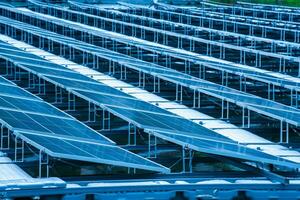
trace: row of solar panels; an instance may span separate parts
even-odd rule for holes
[[[169,170],[164,167],[149,160],[143,158],[125,150],[117,146],[107,138],[94,131],[77,120],[61,111],[37,97],[27,92],[4,78],[0,77],[0,117],[1,123],[12,131],[14,135],[50,155],[57,158],[73,159],[90,162],[109,164],[119,166],[136,168],[161,172],[168,172]]]
[[[158,46],[152,46],[149,44],[138,44],[134,42],[129,38],[114,34],[113,40],[118,42],[125,43],[132,45],[138,46],[143,49],[150,49],[155,52],[172,56],[172,57],[176,57],[191,61],[195,63],[201,64],[210,68],[214,68],[223,70],[229,72],[229,73],[240,74],[242,73],[245,77],[256,80],[262,81],[267,83],[270,82],[281,87],[292,88],[296,90],[300,90],[299,87],[300,83],[295,81],[295,78],[285,75],[264,70],[253,67],[250,68],[239,64],[230,63],[230,62],[219,59],[203,56],[189,52],[181,53],[185,51],[177,51],[173,48],[166,48],[162,45]],[[97,15],[104,15],[104,13],[116,14],[120,14],[123,16],[128,16],[139,19],[141,17],[137,14],[130,14],[125,11],[127,10],[114,10],[106,9],[99,7],[95,5],[89,5],[78,3],[73,2],[69,2],[70,6],[70,9],[78,10],[79,11]],[[300,45],[297,43],[287,42],[264,38],[257,37],[253,37],[246,35],[224,31],[220,31],[215,29],[206,28],[200,27],[202,28],[197,27],[197,28],[206,30],[215,31],[219,34],[221,33],[226,35],[231,34],[236,38],[240,37],[246,39],[252,39],[255,41],[262,42],[267,45],[269,43],[281,45],[284,44],[297,47]],[[148,20],[152,20],[155,22],[162,21],[159,23],[171,23],[176,25],[178,23],[170,21],[158,19],[153,17],[144,17]],[[101,37],[108,38],[112,39],[111,34],[103,31],[101,33]],[[149,11],[153,9],[142,8]],[[138,10],[138,7],[133,7],[133,8]],[[190,25],[181,24],[181,25],[190,26]]]
[[[147,63],[138,59],[134,58],[102,48],[59,35],[36,27],[12,20],[3,17],[3,24],[16,27],[24,27],[29,32],[42,38],[46,38],[51,41],[55,41],[79,50],[90,53],[92,55],[96,55],[102,58],[116,62],[131,69],[132,69],[156,76],[160,79],[187,87],[193,90],[197,90],[206,94],[229,101],[242,107],[244,107],[259,113],[267,115],[279,120],[284,120],[297,126],[300,126],[300,114],[298,109],[288,106],[253,95],[207,81],[161,66]],[[33,15],[35,14],[30,12],[26,15]],[[36,17],[42,19],[42,17],[37,15]],[[53,19],[50,21],[58,21]],[[24,14],[27,12],[20,12]]]
[[[262,162],[263,161],[281,165],[297,166],[297,164],[280,158],[271,156],[262,152],[244,147],[218,135],[212,131],[194,123],[188,120],[183,119],[168,112],[152,105],[127,96],[122,92],[99,83],[92,80],[86,81],[80,80],[87,78],[68,69],[62,66],[52,63],[48,66],[46,60],[1,42],[1,49],[6,49],[0,56],[6,60],[12,61],[15,65],[26,71],[30,71],[42,78],[56,85],[60,85],[69,91],[77,94],[89,101],[93,102],[120,117],[126,119],[149,132],[159,137],[178,144],[183,145],[189,144],[194,150],[221,155],[252,160],[256,161],[259,157]],[[105,151],[106,145],[109,153],[114,148],[121,150],[115,146],[103,144],[98,144],[98,140],[103,141],[103,139],[95,138],[100,136],[69,116],[59,116],[53,115],[54,111],[45,109],[39,110],[52,111],[48,114],[35,113],[20,102],[16,102],[12,110],[12,105],[7,105],[3,111],[4,115],[0,117],[6,124],[14,130],[29,143],[39,148],[45,148],[49,150],[49,154],[55,157],[60,157],[62,153],[61,148],[66,146],[65,153],[69,150],[69,155],[64,157],[77,159],[82,155],[78,151],[78,155],[74,154],[74,150],[70,150],[71,146],[78,147],[84,146],[94,153],[94,149],[99,149],[95,154],[102,157],[102,163],[121,165],[118,162],[114,163],[105,160]],[[125,166],[139,166],[139,168],[165,172],[166,168],[160,168],[152,162],[149,166],[149,161],[143,160],[142,161],[148,163],[143,166],[139,165],[135,165],[126,159],[132,160],[129,155],[134,156],[125,150],[116,160],[121,157],[129,162]],[[68,72],[62,77],[57,77],[52,71],[56,73],[62,71]],[[62,143],[71,143],[71,145],[65,144],[57,148],[56,144]],[[36,61],[44,64],[37,66]],[[100,147],[95,147],[95,141]],[[92,161],[92,158],[88,158],[87,161]],[[70,125],[68,120],[73,121]],[[116,101],[112,100],[115,96]],[[88,141],[86,138],[92,138]],[[64,140],[60,142],[56,140]],[[81,145],[76,143],[84,143]],[[14,91],[9,89],[9,92]]]
[[[4,43],[1,46],[1,55],[4,59],[12,61],[15,65],[27,71],[37,75],[43,79],[68,90],[69,91],[84,98],[88,101],[92,102],[122,118],[126,119],[149,132],[153,133],[159,137],[183,145],[188,144],[196,150],[215,154],[247,159],[257,161],[258,158],[263,161],[281,165],[288,165],[297,166],[297,164],[290,162],[290,163],[280,158],[274,157],[252,149],[248,149],[220,136],[209,130],[187,120],[185,120],[166,111],[147,103],[138,100],[126,95],[122,92],[99,83],[87,77],[76,73],[60,65],[54,64],[31,54],[20,50]],[[74,48],[83,49],[87,51],[97,51],[97,55],[100,55],[105,58],[110,58],[113,54],[114,59],[121,59],[125,56],[119,54],[74,40],[31,26],[1,17],[0,23],[8,25],[18,27],[32,33],[58,42],[64,44],[68,44]],[[167,79],[175,78],[177,84],[179,79],[185,83],[189,76],[175,71],[175,70],[160,69],[160,66],[151,65],[150,67],[139,61],[139,65],[135,64],[138,60],[127,57],[120,62],[136,70],[142,70],[146,73],[154,73]],[[34,134],[35,139],[41,137],[44,139],[37,139],[35,144],[42,144],[50,138],[54,140],[59,138],[39,131]],[[81,142],[72,136],[72,138],[65,137],[63,138],[73,142]],[[26,131],[20,131],[22,137],[31,138]],[[188,84],[194,85],[199,81],[193,80],[188,80]],[[222,149],[218,149],[219,144],[224,145]],[[118,98],[118,100],[112,102],[112,98]],[[213,92],[217,89],[212,86]],[[221,88],[221,91],[227,89]],[[171,72],[172,76],[168,77]],[[203,85],[207,84],[204,81]]]

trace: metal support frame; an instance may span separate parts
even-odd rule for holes
[[[6,74],[4,75],[11,76],[13,75],[13,66],[12,62],[11,62],[7,60],[6,61]]]
[[[157,138],[156,136],[149,133],[148,136],[148,158],[157,158]],[[153,135],[154,140],[153,138],[153,142],[151,139]],[[151,152],[153,149],[153,155]]]
[[[199,78],[205,80],[206,76],[206,66],[201,64],[199,64]]]
[[[193,108],[200,108],[201,106],[201,92],[197,90],[194,90],[193,97]]]
[[[146,79],[145,76],[146,76],[144,72],[140,71],[139,72],[139,82],[138,87],[145,88],[145,83]]]
[[[45,95],[46,93],[46,84],[45,80],[39,77],[38,78],[38,95]]]
[[[176,84],[176,97],[175,101],[180,102],[178,103],[182,104],[183,96],[183,86],[178,84]]]
[[[76,107],[76,97],[73,93],[69,92],[68,93],[68,110],[66,111],[75,111]]]
[[[293,91],[295,90],[291,89],[291,95],[290,93],[291,97],[291,101],[290,105],[296,108],[300,107],[299,106],[299,94],[297,90]]]
[[[125,65],[121,64],[119,64],[120,68],[120,80],[126,80],[127,78],[127,67]]]
[[[9,149],[10,147],[10,130],[6,128],[2,123],[1,125],[0,131],[1,137],[1,142],[0,149]],[[6,147],[5,145],[6,143]]]
[[[246,92],[247,90],[247,88],[246,77],[242,76],[240,76],[239,81],[240,87],[239,85],[239,90],[242,91]]]
[[[280,124],[280,141],[278,142],[283,143],[289,143],[289,126],[288,122],[282,121],[281,119]]]
[[[184,61],[184,66],[185,70],[184,73],[189,74],[191,74],[191,62],[187,60]]]
[[[45,165],[46,169],[46,173],[45,177],[49,177],[49,155],[45,153],[41,150],[39,150],[39,178],[42,178],[44,173],[43,172],[43,168]]]
[[[56,85],[55,86],[55,103],[62,103],[63,99],[63,93],[62,88]]]
[[[14,161],[17,162],[23,162],[24,160],[24,140],[18,138],[18,136],[16,136],[15,139],[15,156]],[[20,150],[21,152],[21,158],[18,157]]]
[[[221,109],[221,119],[229,119],[229,113],[230,109],[229,102],[223,99],[222,98]]]
[[[191,149],[187,146],[182,146],[182,173],[184,173],[189,172],[187,173],[192,173],[192,161],[193,157],[192,153],[192,149]],[[186,161],[190,162],[189,163],[187,167],[186,165]],[[188,166],[188,170],[187,169]]]
[[[155,76],[153,76],[153,93],[160,93],[160,78],[159,78]]]
[[[250,128],[251,123],[250,119],[251,121],[250,116],[250,110],[244,107],[242,107],[242,128]]]
[[[35,87],[35,75],[33,73],[29,72],[28,73],[28,85],[27,89],[34,89]]]
[[[129,122],[128,125],[128,146],[135,146],[137,143],[137,127],[133,124]]]
[[[95,122],[96,120],[96,111],[97,113],[96,105],[89,101],[88,104],[89,104],[88,107],[88,122]]]
[[[115,67],[116,63],[114,61],[110,60],[109,61],[109,65],[108,63],[109,69],[109,73],[107,74],[111,75],[114,75],[115,73]]]
[[[111,126],[111,119],[110,112],[105,110],[104,108],[102,111],[102,130],[110,130]]]
[[[221,84],[224,86],[228,86],[228,72],[222,71],[221,74]]]
[[[13,67],[11,68],[15,69],[13,71],[13,81],[20,81],[21,79],[21,68],[16,66],[17,65],[12,65]]]
[[[268,99],[276,101],[275,100],[275,85],[270,83],[268,83]]]
[[[130,174],[136,174],[136,168],[130,168],[128,167],[127,173]]]

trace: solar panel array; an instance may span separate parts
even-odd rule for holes
[[[30,144],[50,155],[54,157],[100,163],[128,167],[130,166],[143,169],[150,169],[155,171],[164,172],[169,171],[161,166],[148,160],[144,159],[116,146],[112,141],[91,129],[85,125],[37,97],[30,94],[9,81],[1,77],[0,80],[0,115],[1,123],[13,131],[16,136],[21,138]]]
[[[0,119],[2,124],[27,143],[55,158],[70,159],[168,173],[172,170],[149,158],[144,158],[137,153],[126,150],[130,145],[119,147],[108,137],[113,137],[113,131],[120,133],[128,130],[128,141],[132,134],[139,135],[144,141],[143,134],[149,134],[149,153],[151,149],[151,135],[166,143],[179,145],[182,149],[183,153],[187,150],[236,159],[240,162],[248,161],[295,169],[300,167],[299,152],[289,145],[290,131],[293,138],[297,135],[300,123],[299,100],[300,83],[298,79],[300,62],[299,44],[291,39],[298,40],[298,29],[288,29],[285,34],[287,41],[275,40],[267,34],[262,37],[258,36],[257,30],[260,26],[251,21],[247,22],[230,22],[225,19],[214,19],[215,10],[208,15],[195,9],[167,8],[160,4],[156,5],[156,9],[126,5],[126,9],[107,9],[94,6],[89,7],[72,2],[68,8],[31,2],[30,9],[0,6],[0,19],[1,37],[0,46],[1,72],[3,76],[0,80]],[[119,79],[124,84],[139,86],[142,91],[152,92],[153,97],[162,99],[179,107],[183,105],[203,115],[200,104],[203,99],[206,107],[213,115],[220,110],[221,118],[228,128],[219,128],[219,120],[209,128],[199,119],[189,118],[188,113],[184,116],[162,107],[158,100],[151,102],[128,93],[121,88],[95,79],[88,69],[94,69],[96,76],[111,76],[112,80]],[[233,130],[256,131],[257,127],[267,131],[278,130],[280,139],[279,143],[257,136],[258,143],[246,143],[229,135],[227,129],[233,134]],[[102,129],[98,131],[89,121],[84,124],[80,117],[82,110],[87,111],[90,119],[91,109],[81,105],[81,101],[94,106],[96,115],[101,111]],[[224,28],[218,31],[214,24],[222,23],[230,24],[235,27],[250,26],[252,33],[248,39],[243,29],[239,32],[237,28],[231,31]],[[274,25],[265,24],[264,32],[282,30]],[[65,111],[56,108],[58,95],[64,106],[70,108]],[[80,73],[72,68],[76,66],[88,74]],[[229,115],[236,115],[243,119],[239,122]],[[52,105],[46,102],[51,98],[56,100]],[[252,114],[255,127],[250,128]],[[207,120],[217,120],[209,116]],[[4,78],[13,80],[16,85]],[[266,124],[262,123],[261,118],[266,120]],[[186,159],[183,154],[183,166]],[[271,152],[274,146],[276,153]],[[213,23],[207,27],[207,22]],[[256,43],[249,42],[249,38]],[[33,93],[26,92],[24,88]]]

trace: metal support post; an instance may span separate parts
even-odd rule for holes
[[[30,72],[28,72],[28,85],[27,89],[30,89],[35,88],[35,75]]]
[[[39,152],[39,178],[42,178],[43,176],[43,166],[46,165],[46,177],[49,177],[49,158],[48,154],[45,154],[41,149]]]
[[[153,77],[153,93],[160,93],[160,79],[158,77],[154,76]]]
[[[142,88],[146,87],[145,86],[145,73],[144,73],[140,71],[139,72],[139,85],[138,86]]]
[[[55,85],[55,103],[62,103],[62,98],[63,100],[62,95],[62,90],[59,86]]]
[[[183,89],[182,85],[180,85],[176,84],[176,97],[175,101],[179,102],[181,105],[183,98]]]
[[[280,122],[280,143],[289,143],[289,126],[288,122],[286,122],[282,120]]]
[[[183,146],[182,149],[182,173],[186,173],[187,172],[192,173],[192,157],[193,159],[192,153],[192,149],[191,149],[187,146]],[[190,162],[189,163],[188,165],[188,169],[187,171],[186,161]]]
[[[199,64],[199,77],[200,79],[204,79],[204,81],[206,77],[205,74],[206,76],[205,69],[206,71],[205,67],[206,68],[204,65],[200,64]]]
[[[121,63],[120,66],[120,80],[126,80],[127,78],[127,67],[122,65]]]
[[[131,123],[129,123],[128,126],[128,145],[130,146],[134,146],[136,145],[137,133],[137,129],[135,125]]]
[[[222,99],[222,103],[221,114],[221,119],[229,119],[229,102],[224,99]]]
[[[185,73],[187,74],[191,74],[191,65],[190,61],[186,60],[185,59],[184,65],[185,63]]]
[[[110,112],[109,112],[104,109],[103,108],[102,119],[102,130],[110,130],[111,123],[110,122],[111,119]]]
[[[1,144],[0,149],[9,149],[10,147],[10,133],[8,129],[3,126],[5,125],[1,124]],[[6,147],[5,145],[6,143]]]
[[[12,63],[7,60],[5,61],[6,65],[5,63],[6,68],[6,72],[5,76],[9,75],[10,77],[13,73],[12,68]]]
[[[225,86],[228,86],[228,72],[222,71],[221,74],[222,74],[222,78],[220,79],[222,79],[221,84]]]
[[[152,134],[149,133],[148,136],[148,158],[156,158],[157,156],[157,137],[155,136],[153,136],[154,138],[152,142],[151,138]],[[151,152],[152,148],[154,152],[153,155],[153,157],[151,153]]]
[[[193,99],[193,108],[200,108],[201,106],[201,95],[200,91],[194,90]]]
[[[134,173],[132,174],[136,174],[136,168],[129,168],[128,166],[128,170],[127,173],[129,174]]]
[[[76,101],[75,103],[76,98],[75,95],[70,92],[68,92],[68,111],[75,111]]]
[[[250,128],[250,110],[244,107],[242,109],[242,128]]]
[[[15,139],[15,157],[14,161],[17,162],[23,162],[24,160],[24,141],[22,139],[18,139],[18,136],[16,136]],[[18,158],[19,151],[21,151],[21,158]]]
[[[246,92],[247,88],[246,81],[246,77],[242,76],[240,76],[240,88],[239,86],[240,91],[242,91]]]
[[[275,85],[270,83],[268,83],[268,99],[275,100]]]
[[[90,102],[89,103],[88,118],[88,122],[95,122],[96,120],[96,105]]]
[[[39,77],[38,80],[39,81],[38,86],[38,94],[41,95],[45,95],[46,91],[46,85],[45,80]]]
[[[111,60],[109,60],[109,75],[114,75],[115,73],[115,62],[114,62]]]

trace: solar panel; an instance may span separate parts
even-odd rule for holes
[[[0,122],[13,131],[19,137],[39,149],[46,149],[49,155],[57,158],[72,159],[89,162],[93,162],[128,167],[132,167],[136,168],[161,172],[169,172],[169,169],[149,160],[145,159],[118,147],[111,141],[73,118],[52,106],[44,102],[39,98],[32,95],[27,99],[28,94],[18,87],[14,85],[10,82],[0,77]],[[7,88],[7,84],[11,84],[10,89],[2,89]],[[18,94],[18,96],[11,97],[11,94]],[[10,96],[3,95],[2,91]]]
[[[33,112],[41,114],[45,114],[46,113],[49,115],[61,117],[65,117],[69,118],[69,116],[55,108],[56,107],[49,106],[44,102],[37,99],[35,100],[31,99],[19,98],[15,96],[16,97],[2,96],[0,93],[0,107],[5,108],[14,109],[26,112]],[[0,85],[0,89],[2,88]]]
[[[0,118],[7,124],[15,129],[31,131],[40,132],[46,132],[51,133],[55,135],[64,135],[91,139],[97,140],[102,143],[112,143],[101,135],[82,124],[75,120],[71,118],[60,118],[53,116],[48,116],[37,114],[29,113],[25,113],[22,111],[16,111],[10,110],[0,109]]]
[[[63,138],[53,137],[48,135],[30,134],[32,133],[20,132],[22,139],[23,139],[34,146],[38,146],[36,144],[42,145],[45,152],[51,156],[58,158],[72,159],[93,162],[98,163],[102,163],[120,166],[150,170],[156,171],[160,171],[165,173],[169,172],[169,169],[149,160],[143,158],[121,148],[113,145],[102,144],[93,142],[83,141],[79,141],[67,138]]]
[[[148,103],[144,101],[139,100],[131,96],[123,95],[124,93],[121,95],[119,94],[117,95],[109,93],[104,90],[105,93],[101,93],[92,91],[91,92],[85,91],[79,91],[75,90],[86,97],[102,104],[109,105],[113,105],[111,106],[117,105],[117,106],[130,108],[138,110],[143,110],[149,112],[155,112],[159,114],[163,114],[168,115],[175,117],[174,115],[169,112],[158,107]],[[105,89],[107,88],[102,88]]]
[[[263,162],[285,166],[299,168],[300,164],[295,162],[291,162],[279,157],[264,153],[265,152],[257,151],[256,149],[252,149],[242,145],[230,143],[228,143],[225,141],[215,141],[213,142],[209,139],[195,136],[191,137],[184,133],[174,133],[163,131],[157,130],[149,131],[158,137],[162,138],[187,147],[197,151],[202,151],[207,153],[233,157],[243,159],[255,161],[259,160]]]
[[[14,85],[12,82],[0,76],[0,84],[1,84],[4,85],[2,84]]]
[[[3,84],[0,83],[1,89],[0,93],[3,95],[5,94],[6,95],[14,97],[21,97],[29,99],[38,99],[32,95],[24,90],[15,89],[18,87],[14,85],[8,85],[6,84],[10,82],[7,82]]]
[[[191,121],[182,118],[175,115],[166,115],[159,113],[148,112],[146,109],[142,110],[138,110],[130,108],[126,108],[118,107],[110,105],[105,105],[112,113],[116,113],[117,115],[124,116],[139,125],[143,128],[158,130],[167,130],[170,132],[183,132],[186,134],[198,135],[199,136],[214,138],[219,140],[223,140],[233,142],[229,139],[222,136],[222,135],[218,134]]]
[[[114,95],[122,96],[130,98],[133,98],[123,92],[116,89],[110,87],[99,82],[94,81],[93,79],[89,79],[89,81],[84,81],[80,79],[76,80],[71,80],[67,77],[56,77],[44,75],[47,77],[57,83],[62,85],[67,88],[75,89],[78,91],[98,92],[101,91],[102,93],[106,93]]]

